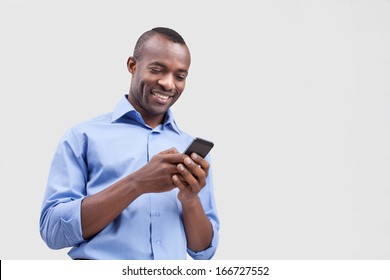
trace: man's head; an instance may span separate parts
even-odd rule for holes
[[[189,50],[181,36],[175,31],[171,29],[159,27],[148,31],[141,35],[136,44],[133,56],[128,59],[127,66],[129,71],[132,75],[129,96],[129,101],[143,117],[145,122],[151,126],[155,126],[163,120],[165,113],[179,98],[185,87],[186,78],[188,74],[191,59]]]
[[[177,43],[182,45],[186,45],[186,44],[184,40],[180,34],[173,30],[168,28],[162,27],[156,27],[142,34],[137,41],[134,49],[133,56],[135,58],[138,60],[142,58],[143,53],[143,49],[145,45],[145,42],[149,40],[152,36],[159,34],[165,37],[170,41],[174,43]]]

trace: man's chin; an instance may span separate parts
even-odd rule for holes
[[[154,116],[158,116],[163,115],[167,112],[170,106],[155,106],[149,110],[149,114]]]

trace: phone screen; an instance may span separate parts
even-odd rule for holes
[[[184,153],[188,155],[192,155],[190,154],[195,153],[197,154],[203,158],[205,158],[212,148],[213,148],[214,144],[210,141],[198,137],[194,139],[190,145],[189,145]]]

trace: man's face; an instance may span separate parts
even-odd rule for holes
[[[129,100],[145,120],[154,119],[162,119],[165,113],[176,101],[184,90],[190,64],[190,54],[187,46],[172,42],[160,35],[153,35],[145,44],[142,54],[142,58],[138,60],[130,58],[128,62],[129,71],[133,74],[130,89]]]

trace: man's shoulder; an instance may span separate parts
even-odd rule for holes
[[[194,137],[185,131],[181,130],[181,135],[182,133],[183,138],[185,138],[189,140],[190,140]]]
[[[172,125],[172,127],[175,127],[176,131],[179,131],[180,133],[180,135],[182,139],[187,139],[185,140],[189,141],[194,138],[193,137],[192,135],[188,133],[180,127],[177,124],[175,120]]]
[[[90,128],[88,127],[93,127],[97,125],[100,125],[109,124],[111,121],[112,112],[108,113],[105,113],[91,118],[83,121],[71,127],[70,129],[75,130],[82,130]]]
[[[105,113],[100,115],[99,115],[78,123],[68,128],[65,133],[64,137],[67,138],[70,136],[76,137],[77,138],[81,137],[83,138],[88,135],[92,132],[99,128],[102,128],[106,126],[110,123],[112,113]]]

